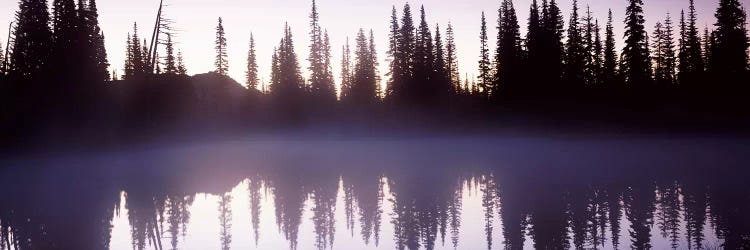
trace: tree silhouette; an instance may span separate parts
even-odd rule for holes
[[[10,58],[10,74],[14,76],[30,79],[40,77],[48,65],[51,52],[49,45],[52,43],[52,33],[48,25],[50,21],[46,0],[23,0],[19,2],[19,9],[16,15],[16,28],[14,32],[13,52]]]
[[[396,87],[400,88],[403,81],[403,70],[401,61],[401,56],[399,52],[400,31],[396,7],[393,5],[389,29],[389,45],[387,54],[389,63],[389,70],[386,75],[390,76],[384,95],[387,98],[391,99],[393,98]]]
[[[672,87],[675,83],[675,71],[676,63],[673,33],[673,28],[671,18],[668,13],[663,25],[658,21],[655,27],[653,37],[652,52],[655,72],[654,76],[656,85],[661,88],[668,87]]]
[[[627,86],[638,89],[642,89],[650,85],[651,79],[651,65],[650,61],[648,39],[644,26],[645,20],[643,16],[643,0],[629,0],[626,10],[625,27],[625,46],[622,53],[621,71]]]
[[[312,94],[315,102],[330,104],[336,101],[336,94],[332,76],[330,69],[326,63],[330,60],[330,46],[326,45],[326,41],[322,30],[319,23],[319,16],[315,0],[312,0],[312,8],[310,16],[310,50],[308,60],[310,64],[309,68],[310,76],[309,80]]]
[[[450,95],[454,93],[452,82],[450,80],[450,73],[447,69],[447,66],[444,47],[439,25],[436,25],[434,41],[435,41],[432,58],[434,59],[433,66],[430,89],[428,94],[431,94],[430,103],[448,104],[446,103]]]
[[[356,39],[355,60],[352,85],[351,86],[351,93],[347,96],[351,99],[351,103],[355,105],[362,105],[367,106],[374,105],[378,98],[376,85],[377,83],[375,66],[371,51],[370,50],[370,45],[363,29],[360,29]]]
[[[612,85],[617,78],[617,63],[616,47],[613,28],[613,16],[611,8],[608,13],[608,19],[607,24],[605,30],[605,36],[603,58],[603,74],[605,78],[605,83]]]
[[[403,9],[403,16],[402,16],[397,45],[398,56],[396,60],[398,63],[399,75],[394,76],[394,93],[396,102],[407,102],[414,92],[415,58],[415,47],[416,45],[415,28],[412,17],[411,8],[407,2]]]
[[[172,75],[177,74],[177,70],[176,59],[174,53],[174,48],[172,39],[172,35],[168,32],[167,37],[166,45],[165,47],[166,53],[164,65],[165,65],[164,73]]]
[[[448,80],[453,94],[457,94],[461,88],[461,81],[458,66],[458,62],[457,49],[454,36],[454,31],[451,22],[449,22],[446,31],[445,69],[449,76]]]
[[[748,70],[748,49],[749,45],[746,24],[746,13],[739,0],[719,0],[719,7],[716,11],[715,15],[716,19],[715,42],[712,53],[711,62],[713,71],[718,74],[730,74],[743,73]]]
[[[341,97],[340,97],[343,102],[347,102],[351,101],[352,89],[352,82],[354,78],[352,69],[351,54],[348,37],[346,43],[342,48],[341,73]]]
[[[216,33],[215,46],[216,55],[215,64],[216,72],[222,75],[226,75],[228,72],[228,66],[227,45],[227,41],[225,37],[225,33],[223,25],[222,19],[223,18],[219,17],[218,22],[216,29]]]
[[[539,82],[544,82],[549,85],[547,90],[559,90],[561,86],[556,86],[563,75],[563,63],[565,51],[563,43],[564,23],[561,12],[555,0],[551,0],[548,4],[547,0],[543,0],[543,5],[541,18],[542,22],[542,36],[540,48],[543,50],[539,54],[544,56],[543,62],[538,67],[546,70],[547,74],[540,74],[542,78]]]
[[[504,0],[501,4],[499,11],[498,22],[498,35],[497,46],[495,54],[495,74],[489,95],[497,103],[502,88],[507,88],[509,92],[520,87],[515,85],[522,84],[520,71],[522,66],[523,54],[520,36],[519,25],[515,9],[511,0]]]
[[[485,15],[483,11],[481,17],[480,40],[480,57],[478,69],[479,69],[478,84],[478,89],[482,88],[481,89],[483,95],[486,99],[488,96],[488,90],[492,84],[492,78],[491,65],[489,57],[489,53],[487,29],[487,25]]]
[[[251,32],[249,47],[247,60],[246,81],[247,87],[250,89],[257,89],[259,83],[258,74],[258,68],[256,56],[254,36]]]
[[[107,54],[104,41],[104,32],[100,29],[98,19],[98,9],[96,4],[96,0],[88,0],[87,5],[83,8],[78,9],[79,18],[83,18],[84,26],[83,24],[84,30],[81,32],[84,36],[84,45],[87,50],[87,64],[89,68],[86,69],[88,74],[94,74],[93,80],[99,82],[108,80],[110,76],[108,70],[109,64],[107,58]],[[83,1],[79,0],[79,5],[82,5]]]
[[[177,54],[177,73],[184,76],[187,75],[187,71],[185,66],[184,63],[182,52],[180,49]]]
[[[411,85],[412,88],[408,97],[412,102],[423,103],[433,94],[431,90],[434,89],[432,85],[433,77],[432,71],[434,70],[434,60],[432,35],[426,20],[426,15],[424,6],[421,6],[420,11],[420,22],[416,33],[412,66],[413,73]]]
[[[696,26],[697,18],[696,10],[694,4],[694,0],[690,0],[688,18],[685,22],[684,14],[683,10],[681,17],[680,29],[681,40],[680,38],[679,61],[679,74],[678,79],[681,84],[693,85],[698,77],[704,72],[705,64],[701,50],[701,44],[699,36],[699,32]]]
[[[565,67],[564,77],[568,88],[578,87],[585,82],[586,56],[586,52],[583,37],[583,32],[580,25],[580,17],[578,13],[578,9],[577,0],[574,0],[570,17],[570,21],[568,29],[566,46]]]

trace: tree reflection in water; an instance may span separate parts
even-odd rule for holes
[[[319,167],[311,164],[233,168],[226,171],[240,178],[212,177],[194,169],[181,171],[179,166],[167,166],[163,172],[152,167],[132,170],[126,175],[88,170],[81,172],[62,171],[54,174],[42,174],[38,171],[22,171],[12,177],[3,174],[2,181],[9,190],[0,196],[0,249],[158,249],[213,248],[217,238],[222,249],[232,249],[246,242],[260,248],[263,237],[273,237],[273,229],[262,227],[262,221],[275,222],[279,233],[289,249],[351,249],[355,248],[438,249],[522,249],[529,246],[538,249],[646,249],[650,248],[699,249],[709,246],[737,249],[750,248],[750,184],[731,167],[705,172],[700,166],[674,167],[635,173],[627,168],[615,167],[605,170],[594,167],[579,167],[576,172],[561,168],[518,168],[486,166],[471,167],[432,163],[406,166]],[[191,217],[218,216],[218,235],[204,235],[192,230]],[[197,193],[207,193],[219,200],[214,215],[194,212],[193,205],[204,198]],[[113,235],[113,220],[122,216],[128,220],[129,235]],[[130,246],[112,245],[112,237],[130,238]],[[240,194],[248,202],[235,206],[232,201]],[[238,214],[247,214],[248,221],[233,220]],[[465,213],[466,208],[483,213]],[[125,198],[124,207],[119,207],[121,197]],[[243,186],[231,192],[239,181]],[[480,235],[462,232],[485,232]]]

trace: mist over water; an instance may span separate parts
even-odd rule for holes
[[[0,177],[6,191],[0,197],[0,220],[3,249],[11,245],[20,249],[550,249],[570,248],[623,249],[670,249],[741,249],[748,246],[750,193],[744,169],[748,159],[742,140],[691,136],[655,139],[609,136],[564,136],[552,137],[512,136],[452,136],[402,139],[390,138],[370,139],[350,137],[328,137],[258,137],[176,146],[156,146],[85,156],[74,154],[6,160]]]

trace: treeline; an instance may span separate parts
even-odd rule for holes
[[[226,120],[263,121],[273,118],[288,120],[325,120],[335,116],[352,115],[377,120],[375,114],[398,113],[415,114],[466,115],[494,119],[500,110],[542,110],[567,108],[574,113],[590,109],[612,114],[611,110],[636,107],[651,111],[668,109],[697,110],[710,114],[745,111],[748,89],[748,42],[745,11],[738,0],[720,0],[715,15],[714,29],[700,32],[693,0],[687,2],[687,11],[681,11],[676,27],[669,12],[657,23],[652,34],[646,32],[642,0],[629,0],[625,10],[624,48],[617,50],[611,9],[606,21],[599,21],[587,6],[583,11],[574,0],[567,23],[556,0],[532,1],[526,34],[522,34],[513,0],[502,0],[499,7],[495,44],[490,46],[492,35],[482,11],[478,46],[481,52],[477,78],[460,77],[453,26],[449,22],[444,32],[438,25],[430,27],[424,6],[420,8],[416,23],[409,3],[399,12],[394,5],[389,25],[386,79],[381,79],[373,30],[359,29],[351,48],[348,39],[342,50],[340,80],[333,77],[332,46],[327,30],[322,27],[315,0],[310,15],[308,78],[303,75],[288,24],[271,59],[270,82],[261,84],[253,36],[248,51],[245,89],[226,76],[229,66],[227,44],[221,17],[216,28],[216,70],[211,74],[190,77],[173,39],[172,22],[160,9],[151,40],[140,38],[136,24],[127,39],[126,60],[121,75],[109,72],[103,33],[99,27],[96,0],[53,0],[50,14],[46,0],[20,0],[11,40],[1,59],[2,116],[7,130],[60,123],[80,128],[102,121],[118,120],[121,127],[154,126],[166,120],[177,124],[184,121],[171,118],[179,115],[209,121],[221,120],[214,113],[223,113]],[[381,90],[381,81],[387,82]]]

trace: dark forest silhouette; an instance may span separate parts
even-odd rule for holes
[[[216,71],[190,77],[174,40],[173,21],[165,17],[160,6],[152,34],[144,39],[136,24],[128,35],[125,64],[121,76],[109,71],[103,31],[99,28],[96,0],[54,0],[49,14],[46,0],[20,0],[10,40],[1,58],[0,84],[2,132],[7,141],[18,142],[63,136],[85,137],[95,141],[159,134],[165,131],[198,131],[202,128],[229,128],[242,129],[307,124],[355,124],[369,126],[397,121],[417,121],[428,118],[452,124],[476,121],[507,121],[518,116],[538,117],[542,120],[613,120],[619,123],[651,124],[667,121],[674,125],[746,124],[749,88],[748,45],[745,11],[738,0],[720,0],[715,13],[714,29],[700,32],[693,0],[688,1],[676,24],[674,15],[667,13],[650,34],[645,31],[642,0],[628,0],[625,9],[624,47],[619,51],[614,45],[619,36],[612,31],[613,15],[610,9],[608,21],[595,19],[588,7],[584,11],[574,0],[568,21],[563,20],[561,7],[554,0],[532,1],[526,34],[521,34],[516,8],[511,0],[501,0],[497,25],[487,24],[483,12],[481,20],[479,71],[476,79],[459,76],[453,26],[449,22],[444,29],[430,26],[424,5],[416,15],[408,3],[400,13],[393,6],[389,31],[387,79],[380,79],[373,32],[362,29],[342,47],[340,91],[336,89],[332,68],[331,50],[339,48],[330,43],[328,33],[322,26],[314,0],[310,17],[308,79],[302,75],[291,30],[287,24],[271,59],[271,76],[267,87],[261,87],[257,66],[265,59],[256,57],[254,37],[249,41],[245,88],[227,76],[228,65],[225,34],[221,17],[216,28]],[[492,37],[496,38],[495,51],[490,51]],[[487,26],[497,26],[495,37]],[[381,80],[387,83],[385,89],[379,89]]]

